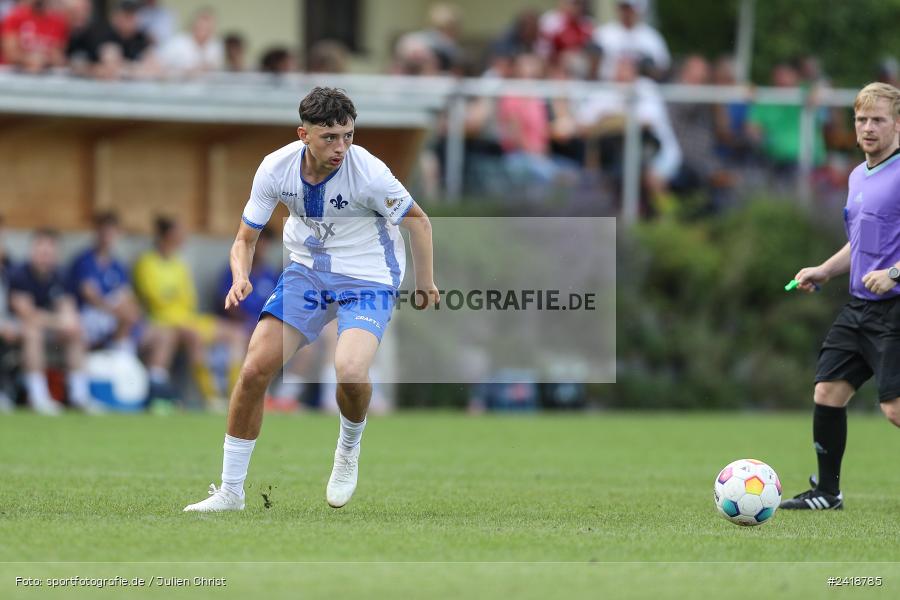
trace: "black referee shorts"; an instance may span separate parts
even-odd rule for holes
[[[822,344],[817,364],[815,382],[826,381],[847,380],[857,391],[874,373],[878,387],[879,402],[891,401],[900,396],[900,296],[882,301],[870,301],[854,298],[842,308]]]

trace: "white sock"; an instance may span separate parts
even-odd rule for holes
[[[362,434],[366,425],[366,419],[359,423],[352,422],[341,414],[340,417],[340,426],[339,445],[346,451],[350,451],[360,444]]]
[[[81,407],[85,406],[90,402],[89,382],[87,374],[82,371],[72,371],[68,377],[70,397],[72,404]]]
[[[242,498],[244,497],[243,484],[246,478],[251,455],[257,440],[247,440],[234,437],[225,434],[222,479],[222,487]]]
[[[39,371],[25,373],[24,379],[28,398],[32,406],[45,406],[54,402],[50,394],[45,374]]]

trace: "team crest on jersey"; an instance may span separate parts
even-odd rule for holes
[[[861,203],[863,202],[863,193],[861,192],[860,191],[854,199],[856,201],[854,202]]]
[[[387,198],[386,197],[385,202],[386,207],[390,209],[391,208],[395,206],[400,200],[400,198]]]
[[[342,199],[342,197],[339,193],[336,198],[330,199],[330,204],[332,204],[336,209],[340,210],[348,205],[348,201]]]

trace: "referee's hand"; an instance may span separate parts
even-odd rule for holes
[[[827,272],[820,266],[816,267],[807,267],[800,270],[793,278],[798,281],[797,289],[810,293],[817,291],[817,289],[826,283],[830,278]]]
[[[889,277],[889,269],[872,271],[863,276],[862,281],[868,290],[878,295],[882,295],[895,287],[898,283]]]

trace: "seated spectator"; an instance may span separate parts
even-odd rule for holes
[[[155,45],[160,46],[169,41],[176,31],[176,23],[177,19],[174,11],[162,5],[161,1],[153,0],[143,0],[138,15],[139,28],[147,34]]]
[[[225,60],[224,45],[216,34],[216,17],[212,9],[206,8],[198,11],[191,22],[190,33],[180,33],[171,38],[160,50],[159,56],[161,64],[165,69],[173,74],[191,76],[223,69]]]
[[[348,69],[349,54],[346,46],[341,42],[337,40],[319,40],[309,50],[307,58],[307,72],[312,73],[345,73]]]
[[[93,67],[93,76],[99,79],[112,80],[123,78],[136,78],[159,75],[160,69],[151,51],[151,40],[139,27],[137,16],[139,4],[136,0],[121,0],[112,11],[110,18],[110,26],[99,35],[90,57]]]
[[[617,66],[622,58],[629,59],[637,64],[644,65],[643,73],[656,81],[662,80],[669,70],[671,59],[667,44],[660,33],[641,19],[646,9],[646,0],[617,0],[617,19],[598,27],[594,32],[593,39],[602,52],[601,70],[600,75],[602,79],[607,80],[614,78]]]
[[[750,107],[749,99],[751,92],[748,88],[747,93],[747,100],[743,100],[714,105],[715,128],[719,154],[733,164],[745,163],[750,157],[752,150],[752,143],[747,133],[747,118]],[[713,84],[720,86],[733,86],[737,85],[735,73],[734,59],[729,56],[723,56],[716,60],[713,72]]]
[[[176,338],[174,329],[158,325],[152,326],[143,322],[143,315],[131,288],[127,268],[113,254],[119,235],[118,219],[114,213],[102,213],[95,218],[95,239],[93,245],[76,256],[70,266],[69,285],[79,303],[81,322],[87,344],[91,349],[111,345],[120,350],[136,354],[139,347],[146,355],[151,384],[150,398],[175,399],[170,384],[169,369],[174,353]]]
[[[225,64],[225,70],[229,72],[242,72],[246,70],[246,45],[244,37],[240,33],[232,32],[225,35],[224,40]]]
[[[539,23],[540,15],[532,9],[527,9],[518,14],[512,25],[491,44],[491,55],[510,56],[515,56],[522,53],[539,53],[540,37]]]
[[[255,327],[260,316],[263,307],[272,293],[281,274],[268,262],[268,255],[274,235],[271,228],[265,227],[260,233],[253,256],[249,278],[253,291],[238,305],[227,310],[223,306],[221,299],[226,297],[232,286],[232,274],[230,266],[226,266],[221,275],[216,301],[220,307],[221,315],[246,329],[248,336]]]
[[[409,35],[401,37],[396,44],[390,72],[396,75],[421,76],[436,76],[441,74],[440,62],[436,54],[427,42],[420,37]]]
[[[179,343],[187,349],[193,373],[208,408],[218,409],[223,407],[223,398],[207,365],[206,350],[214,344],[226,344],[230,353],[230,386],[236,379],[246,346],[246,336],[242,328],[216,316],[199,312],[197,291],[189,265],[178,255],[185,239],[185,230],[176,222],[163,216],[156,220],[154,249],[145,252],[135,263],[134,276],[135,288],[152,322],[167,327],[175,328],[178,334]]]
[[[713,204],[716,208],[722,202],[721,194],[716,193],[734,185],[734,175],[725,169],[716,150],[716,140],[713,108],[709,104],[699,103],[674,103],[669,106],[670,117],[679,145],[687,150],[679,169],[669,183],[670,190],[679,194],[691,194],[701,191],[710,190],[713,194]],[[677,76],[677,83],[690,86],[699,85],[708,85],[711,79],[710,66],[707,60],[699,55],[690,55],[683,60]]]
[[[550,153],[551,129],[547,103],[544,99],[535,97],[504,96],[499,99],[497,116],[500,129],[500,143],[505,153],[504,160],[508,173],[514,181],[521,183],[529,193],[557,183],[574,174],[573,165],[553,158]],[[512,74],[519,79],[540,79],[544,72],[544,64],[541,58],[533,54],[522,54],[516,58]]]
[[[750,110],[748,117],[748,134],[761,148],[765,155],[776,169],[776,176],[791,177],[795,174],[800,154],[801,142],[800,138],[802,105],[754,104]],[[800,83],[798,72],[791,64],[779,63],[772,70],[772,82],[775,87],[786,88],[797,88]],[[824,161],[825,155],[824,138],[821,124],[817,118],[814,140],[813,165],[821,165]]]
[[[587,0],[559,0],[557,9],[548,11],[541,15],[539,22],[540,38],[540,53],[551,63],[555,63],[563,53],[570,51],[578,51],[584,49],[590,44],[594,29],[594,21],[587,11]]]
[[[88,411],[92,406],[88,378],[83,368],[86,349],[74,299],[67,291],[65,279],[58,262],[58,234],[51,230],[39,230],[33,237],[29,261],[13,270],[9,279],[10,305],[21,326],[23,347],[24,380],[29,403],[35,411],[44,414],[57,414],[61,409],[51,396],[46,375],[48,342],[62,346],[68,378],[68,399],[70,404]]]
[[[460,11],[456,5],[448,3],[435,3],[430,7],[428,15],[429,25],[427,29],[411,33],[407,35],[421,40],[436,56],[438,63],[438,68],[441,73],[461,73],[463,62],[463,54],[458,42],[460,30]]]
[[[23,0],[8,13],[0,27],[0,45],[2,49],[0,56],[5,64],[11,64],[28,73],[39,73],[49,68],[66,66],[65,51],[68,38],[68,25],[63,14],[51,8],[52,3],[47,0]]]
[[[3,235],[3,218],[0,214],[0,412],[6,412],[13,408],[14,391],[11,385],[14,379],[13,370],[8,367],[7,353],[20,342],[21,334],[19,325],[9,313],[8,300],[8,280],[12,267],[12,262],[7,254],[2,239]]]
[[[93,5],[91,0],[65,0],[65,14],[69,29],[69,34],[65,52],[66,58],[72,73],[79,76],[88,76],[91,62],[90,56],[95,46],[95,39],[102,29],[99,20],[93,15]]]
[[[620,182],[624,166],[624,146],[626,111],[634,111],[634,115],[642,129],[642,161],[644,186],[654,207],[666,190],[667,183],[676,175],[682,160],[681,148],[672,128],[667,108],[656,83],[651,79],[639,76],[638,68],[633,60],[624,57],[619,60],[614,77],[614,82],[633,85],[634,101],[627,105],[625,96],[619,91],[607,90],[599,91],[586,100],[575,112],[576,118],[591,146],[600,148],[601,165],[605,173]],[[642,208],[645,215],[652,212],[651,204],[643,203]]]
[[[284,47],[273,47],[265,51],[260,61],[259,71],[275,75],[281,75],[297,71],[297,66],[295,58],[289,49]]]

